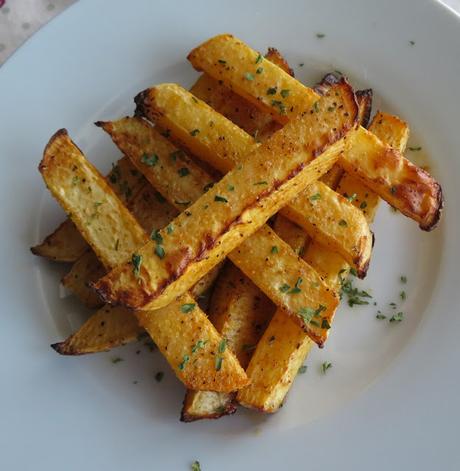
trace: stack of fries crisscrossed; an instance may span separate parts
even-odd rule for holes
[[[269,413],[278,410],[313,345],[323,346],[331,330],[342,282],[350,270],[364,278],[369,265],[374,237],[369,227],[381,198],[420,225],[422,230],[431,230],[439,220],[443,202],[441,188],[434,178],[403,156],[409,133],[408,125],[397,117],[378,111],[370,122],[372,90],[354,91],[344,76],[329,74],[314,89],[297,82],[284,58],[273,48],[264,56],[231,35],[217,35],[195,49],[187,56],[194,68],[203,73],[189,92],[176,84],[159,84],[136,95],[136,116],[95,123],[107,133],[124,155],[104,178],[75,145],[65,130],[58,131],[48,142],[39,169],[49,190],[70,217],[32,251],[37,255],[74,264],[62,283],[91,308],[98,309],[74,334],[52,347],[65,356],[105,351],[149,335],[187,389],[181,416],[184,421],[218,417],[235,412],[237,404]],[[197,301],[204,292],[212,292],[208,309],[202,310]]]

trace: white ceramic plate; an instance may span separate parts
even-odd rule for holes
[[[203,470],[246,469],[445,469],[459,469],[458,437],[460,382],[457,369],[460,362],[459,270],[460,262],[459,130],[460,20],[450,10],[432,1],[258,1],[211,2],[88,0],[76,4],[37,34],[0,69],[0,186],[2,234],[0,276],[2,326],[0,330],[1,411],[0,466],[2,470],[56,469],[79,470],[187,469],[198,458]],[[33,257],[27,249],[49,232],[64,215],[49,195],[36,169],[45,143],[55,130],[65,126],[81,148],[104,171],[119,154],[106,136],[92,125],[95,120],[115,118],[133,112],[133,96],[146,86],[165,81],[176,81],[189,86],[197,75],[184,58],[189,50],[203,40],[219,32],[232,32],[260,50],[275,45],[289,58],[300,79],[311,85],[327,71],[338,69],[349,75],[356,85],[374,88],[377,107],[399,114],[412,125],[411,146],[422,146],[422,152],[408,152],[409,157],[429,166],[443,186],[447,203],[441,227],[431,233],[422,233],[415,224],[381,205],[375,225],[376,249],[368,278],[360,285],[371,290],[379,306],[341,308],[327,347],[310,355],[307,373],[298,378],[282,411],[268,418],[246,410],[218,421],[184,424],[177,421],[184,391],[160,355],[132,345],[106,354],[71,358],[58,356],[48,345],[70,334],[86,315],[76,301],[60,292],[59,279],[65,268]],[[396,325],[375,319],[377,309],[392,314],[389,304],[395,300],[405,313],[404,321]],[[323,360],[334,364],[325,376],[319,373]],[[154,373],[165,370],[165,379],[157,384]],[[116,354],[126,361],[114,365],[110,360]],[[407,290],[407,301],[399,300],[399,291]],[[407,275],[407,285],[400,284],[400,275]]]

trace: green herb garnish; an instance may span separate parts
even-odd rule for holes
[[[262,73],[264,69],[261,67],[260,67],[256,69],[256,74],[260,74]]]
[[[125,361],[120,357],[113,357],[111,360],[112,363],[115,364],[119,363],[120,362]]]
[[[316,33],[316,37],[320,39],[324,38],[325,36],[325,34],[323,33]]]
[[[268,88],[266,93],[268,94],[266,95],[275,95],[277,91],[277,87],[270,87],[272,88]]]
[[[365,201],[361,202],[360,207],[360,209],[365,209],[367,207],[367,203],[368,202]]]
[[[254,79],[254,74],[250,73],[251,72],[246,72],[244,75],[245,79],[249,81],[255,80]]]
[[[321,366],[321,370],[323,374],[327,374],[325,373],[332,367],[332,363],[330,362],[323,362]]]
[[[163,259],[165,256],[165,252],[164,248],[160,245],[157,245],[154,251],[157,256],[161,259]]]
[[[215,195],[214,201],[219,202],[228,203],[228,200],[224,197],[219,195]]]
[[[313,202],[318,200],[321,199],[321,194],[319,192],[309,197],[309,199],[312,203]]]
[[[200,130],[199,129],[195,129],[191,131],[190,130],[190,135],[194,137],[198,134],[199,134]]]
[[[346,227],[348,225],[346,220],[342,219],[338,222],[339,226],[344,227]]]
[[[139,277],[140,273],[140,268],[142,264],[142,256],[138,254],[133,254],[132,257],[133,273],[136,278]]]
[[[389,320],[390,323],[399,322],[401,322],[403,320],[403,316],[404,316],[403,312],[398,312],[398,313],[392,316]]]
[[[200,462],[196,460],[192,463],[191,467],[191,471],[201,471],[201,469]]]
[[[152,232],[150,236],[151,240],[155,241],[158,244],[162,244],[163,242],[163,238],[161,235],[159,230],[157,229],[153,231]]]
[[[418,151],[422,150],[422,147],[421,146],[418,146],[414,147],[409,147],[407,148],[411,151]]]
[[[181,306],[181,312],[184,313],[189,313],[193,311],[195,309],[196,305],[195,303],[186,303]]]
[[[154,154],[150,155],[150,156],[147,154],[143,154],[142,159],[141,157],[141,162],[146,165],[151,167],[156,165],[158,163],[159,159],[158,155]]]
[[[255,183],[254,182],[254,186],[261,185],[266,185],[269,183],[266,181],[259,181]]]
[[[182,361],[179,365],[179,370],[183,371],[186,365],[190,359],[189,355],[185,354]]]
[[[407,277],[404,275],[403,274],[400,278],[400,282],[404,284],[408,283],[407,282]]]
[[[161,382],[164,376],[164,372],[160,371],[158,371],[155,375],[155,379],[157,382]]]
[[[290,90],[288,89],[283,89],[280,91],[280,95],[284,98],[287,98],[289,96],[290,92]]]
[[[172,234],[174,229],[172,224],[169,224],[166,229],[167,233],[168,234]]]
[[[255,64],[260,64],[258,63],[262,62],[263,58],[263,56],[259,53],[256,59]]]
[[[215,362],[215,367],[216,371],[220,371],[222,366],[223,358],[219,356],[217,356]]]
[[[306,365],[302,365],[298,370],[298,374],[302,374],[306,373],[307,369],[307,366]]]
[[[192,348],[192,353],[196,353],[199,349],[203,349],[207,342],[208,341],[198,340],[194,346]]]
[[[401,301],[402,299],[403,301],[406,300],[406,293],[405,291],[401,291],[400,294]]]
[[[272,254],[276,254],[279,253],[279,250],[277,246],[272,246],[271,251]]]
[[[226,64],[227,63],[226,60],[220,59],[217,61],[221,64]]]

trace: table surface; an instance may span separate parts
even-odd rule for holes
[[[50,20],[77,0],[0,0],[0,66],[5,62],[7,58],[33,34]],[[460,13],[460,0],[444,0],[444,3]]]

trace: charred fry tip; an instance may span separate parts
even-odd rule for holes
[[[67,344],[66,341],[61,341],[63,342],[58,342],[50,345],[52,349],[53,349],[58,353],[61,355],[74,355],[75,353],[71,351],[67,348]]]
[[[231,402],[220,410],[218,412],[206,415],[197,415],[189,414],[182,409],[180,417],[180,421],[185,423],[189,423],[205,419],[217,419],[229,415],[233,415],[237,410],[237,405]]]
[[[356,98],[360,107],[362,107],[361,124],[364,128],[367,128],[369,124],[372,109],[373,93],[373,89],[365,89],[356,91]]]
[[[95,126],[100,127],[104,129],[107,124],[109,124],[109,122],[101,121],[98,121],[94,122],[94,124]]]
[[[47,165],[49,161],[53,156],[49,152],[50,147],[54,144],[55,141],[62,137],[68,137],[68,132],[66,128],[61,128],[54,133],[51,137],[46,145],[43,153],[43,157],[39,164],[38,169],[41,174],[46,170]]]
[[[149,92],[152,89],[145,89],[139,93],[134,97],[134,101],[136,105],[136,107],[134,115],[137,117],[144,117],[146,114],[147,103]]]
[[[436,208],[429,220],[420,224],[419,227],[423,230],[429,232],[436,228],[441,218],[444,206],[444,200],[442,188],[440,184],[436,182]]]

